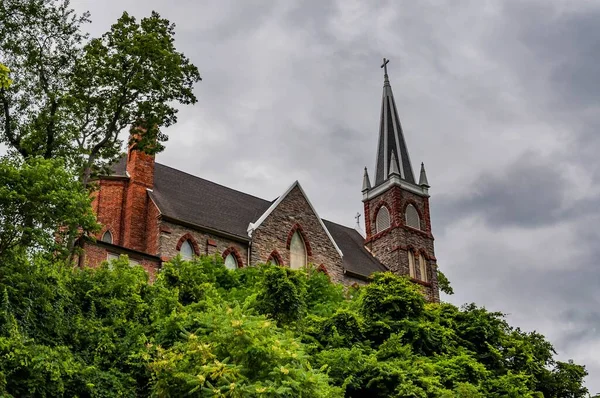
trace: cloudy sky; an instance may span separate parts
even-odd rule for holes
[[[591,392],[600,392],[600,227],[600,134],[600,1],[425,1],[317,1],[77,0],[74,7],[92,12],[91,34],[100,35],[126,10],[140,18],[155,10],[177,24],[177,45],[200,69],[203,79],[196,87],[198,105],[180,110],[179,123],[167,131],[171,140],[157,161],[269,200],[279,196],[295,179],[300,181],[323,218],[353,226],[355,212],[362,211],[361,190],[363,166],[374,169],[383,74],[379,67],[382,57],[390,58],[389,73],[414,167],[424,160],[431,185],[432,220],[438,261],[457,293],[446,299],[456,304],[472,302],[507,313],[512,324],[543,333],[553,342],[563,360],[571,358],[588,367]]]

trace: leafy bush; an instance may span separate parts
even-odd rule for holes
[[[201,257],[188,262],[177,259],[164,265],[153,284],[140,266],[130,266],[125,257],[95,269],[73,269],[42,256],[31,259],[15,254],[0,266],[0,396],[159,397],[259,397],[557,397],[586,397],[587,391],[582,385],[586,368],[572,363],[554,362],[554,348],[539,333],[526,333],[510,327],[502,316],[471,304],[460,309],[447,303],[426,304],[418,288],[408,280],[388,273],[376,275],[370,285],[346,291],[313,269],[296,271],[271,265],[228,271],[219,257]]]

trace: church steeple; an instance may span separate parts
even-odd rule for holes
[[[401,125],[387,72],[387,65],[390,61],[384,58],[381,67],[384,68],[384,83],[381,110],[379,139],[376,166],[375,185],[376,186],[386,181],[393,170],[396,170],[401,179],[410,183],[415,184],[415,179]]]

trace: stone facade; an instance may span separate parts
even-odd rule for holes
[[[409,250],[413,252],[417,259],[420,252],[425,259],[427,274],[424,278],[419,266],[415,265],[415,277],[411,280],[423,286],[426,295],[430,301],[439,302],[439,293],[437,279],[437,266],[434,251],[434,240],[431,230],[431,223],[429,214],[429,198],[412,193],[394,184],[388,190],[377,196],[364,201],[365,222],[367,230],[365,243],[371,252],[375,256],[393,272],[400,275],[409,275]],[[376,219],[378,211],[384,206],[389,210],[391,218],[391,224],[389,228],[381,232],[376,231]],[[420,230],[407,226],[405,220],[405,214],[406,208],[409,204],[413,205],[418,212],[421,226]]]
[[[314,212],[300,188],[297,184],[268,216],[252,234],[251,253],[251,264],[266,263],[269,258],[274,251],[279,255],[283,265],[289,265],[290,259],[290,243],[292,235],[297,231],[302,235],[307,250],[308,262],[318,266],[323,266],[322,270],[328,274],[334,282],[343,282],[344,278],[342,266],[342,258],[324,229],[318,216]]]
[[[227,251],[237,253],[238,266],[242,267],[247,266],[248,260],[248,242],[234,240],[189,227],[176,224],[171,222],[160,221],[160,257],[165,261],[177,256],[184,240],[189,240],[192,244],[196,255],[220,255],[222,258]]]

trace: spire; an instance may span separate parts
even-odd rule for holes
[[[392,168],[395,168],[401,179],[413,184],[416,184],[407,148],[399,118],[395,101],[393,95],[387,72],[387,65],[390,61],[384,58],[381,67],[384,68],[384,83],[381,109],[379,139],[376,166],[375,185],[378,185],[385,181],[392,172]]]
[[[366,191],[370,189],[371,189],[371,185],[368,173],[367,171],[367,167],[365,167],[364,170],[364,175],[363,179],[362,192]]]
[[[425,170],[424,163],[421,163],[421,168],[420,172],[419,185],[424,187],[429,188],[430,186],[428,182]]]

